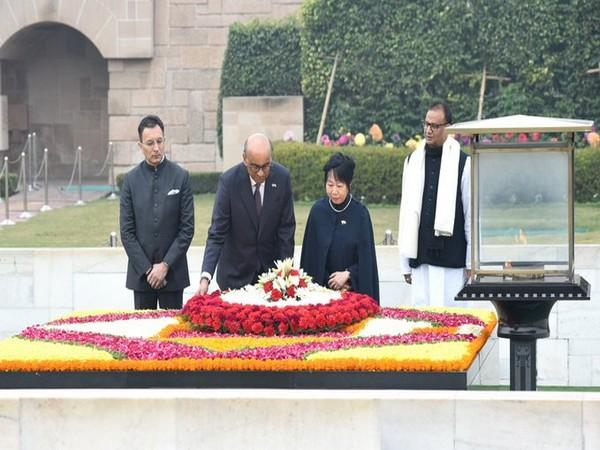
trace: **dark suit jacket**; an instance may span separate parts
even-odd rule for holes
[[[186,253],[191,243],[194,232],[194,208],[193,197],[189,184],[189,175],[187,171],[166,159],[156,169],[143,161],[125,176],[121,190],[120,205],[120,223],[121,239],[129,259],[127,272],[126,287],[133,290],[145,291],[152,290],[146,279],[146,273],[154,263],[165,262],[170,266],[166,277],[167,285],[163,289],[167,291],[181,290],[190,285]]]
[[[289,170],[274,161],[265,184],[263,206],[260,219],[257,214],[249,175],[243,163],[237,165],[223,173],[220,178],[205,250],[202,271],[214,274],[218,262],[217,282],[222,290],[239,288],[247,284],[256,282],[257,276],[274,265],[275,260],[293,257],[294,247],[295,220]]]

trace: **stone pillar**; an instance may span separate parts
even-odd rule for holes
[[[7,98],[4,94],[0,98],[0,151],[8,150],[9,147],[8,142],[8,105]],[[0,165],[2,164],[0,161]]]

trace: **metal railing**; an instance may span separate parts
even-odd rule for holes
[[[18,166],[13,174],[18,171],[18,177],[16,186],[12,185],[13,189],[21,194],[23,203],[22,211],[19,216],[20,219],[28,219],[34,214],[29,210],[31,201],[31,192],[44,188],[43,203],[39,211],[43,212],[52,210],[49,198],[49,148],[43,148],[43,153],[39,156],[38,145],[38,137],[36,132],[29,132],[19,155],[15,160],[9,160],[8,156],[4,157],[3,164],[0,170],[0,180],[4,181],[4,195],[0,197],[0,205],[4,202],[5,216],[0,225],[11,225],[15,223],[10,216],[10,187],[9,166]],[[61,195],[71,189],[76,182],[77,188],[77,199],[74,205],[85,205],[83,194],[84,187],[83,170],[83,148],[79,145],[75,150],[72,172],[67,186],[60,189]],[[115,171],[115,152],[113,142],[108,143],[105,159],[100,170],[91,176],[97,177],[106,172],[110,185],[110,193],[106,198],[113,200],[118,198]]]

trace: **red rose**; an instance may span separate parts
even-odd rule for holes
[[[242,324],[244,332],[249,333],[252,331],[252,327],[254,324],[255,323],[250,320],[245,320]]]
[[[275,332],[275,330],[273,326],[269,325],[264,328],[264,334],[267,336],[274,336]]]
[[[290,275],[293,276],[297,276],[299,275],[299,271],[297,269],[293,269],[290,271]]]
[[[296,293],[296,288],[292,285],[287,288],[287,295],[292,298],[295,297]]]
[[[282,292],[281,291],[277,289],[273,289],[271,292],[271,297],[272,301],[279,301],[283,296]]]
[[[241,325],[240,323],[236,321],[232,321],[230,325],[230,332],[234,334],[239,334],[241,329]]]
[[[260,334],[263,330],[263,325],[259,322],[257,322],[252,325],[251,329],[254,334]]]
[[[273,320],[274,320],[278,322],[282,322],[286,320],[286,316],[282,313],[281,312],[277,312],[273,314]]]
[[[308,320],[304,317],[300,317],[299,321],[298,322],[298,328],[302,330],[304,329],[308,329]]]
[[[326,326],[327,322],[325,316],[324,316],[321,314],[320,314],[316,316],[316,323],[319,328],[323,328]]]
[[[307,284],[304,278],[301,278],[299,281],[299,287],[304,288],[308,287],[307,286]]]
[[[263,286],[264,292],[267,293],[273,289],[273,285],[272,281],[267,281]]]
[[[280,335],[284,335],[288,331],[289,327],[287,324],[282,322],[283,323],[279,323],[278,328],[277,326]]]

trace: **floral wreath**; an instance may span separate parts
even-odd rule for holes
[[[258,284],[266,295],[265,300],[272,302],[291,300],[300,301],[299,289],[304,288],[308,288],[312,283],[312,278],[301,269],[294,268],[292,258],[275,261],[275,267],[263,274],[259,277]]]

